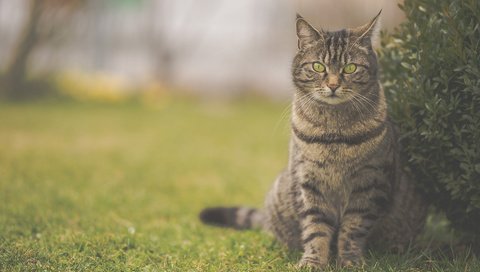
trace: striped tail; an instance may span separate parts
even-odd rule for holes
[[[252,208],[242,207],[213,207],[202,210],[199,216],[201,221],[206,224],[215,226],[232,228],[240,230],[258,228],[262,228],[264,221],[264,215],[260,210]]]

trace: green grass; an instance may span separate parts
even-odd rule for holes
[[[68,103],[19,104],[0,104],[0,271],[296,271],[295,265],[299,257],[299,252],[289,252],[269,235],[258,231],[240,232],[203,226],[196,215],[204,206],[246,204],[260,207],[264,196],[274,178],[287,162],[288,118],[282,120],[282,111],[286,106],[251,100],[232,103],[202,103],[183,100],[173,100],[158,108],[150,108],[137,105],[95,105]],[[437,256],[426,250],[400,256],[377,253],[368,257],[368,266],[358,271],[480,271],[480,262],[464,253],[451,257]]]

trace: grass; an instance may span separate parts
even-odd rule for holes
[[[264,196],[274,178],[287,162],[288,121],[281,118],[285,105],[250,100],[232,103],[203,103],[186,100],[172,100],[159,108],[128,104],[113,105],[62,103],[18,104],[0,104],[0,271],[296,271],[295,264],[300,256],[298,252],[289,252],[269,235],[258,231],[241,232],[204,226],[198,221],[197,214],[204,206],[247,204],[260,207]],[[452,256],[437,256],[428,250],[399,256],[376,253],[369,255],[366,267],[357,271],[480,271],[480,261],[464,253]]]

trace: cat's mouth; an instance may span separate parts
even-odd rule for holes
[[[343,103],[348,101],[349,99],[346,97],[342,96],[342,97],[336,94],[332,94],[325,97],[323,97],[322,101],[328,104],[335,105]]]
[[[314,99],[323,103],[334,105],[340,104],[346,102],[350,100],[350,97],[344,92],[340,90],[335,92],[333,92],[329,90],[330,91],[320,91],[316,92],[313,96]]]

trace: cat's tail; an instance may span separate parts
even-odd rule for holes
[[[257,209],[244,207],[210,207],[202,210],[199,216],[201,221],[206,224],[215,226],[232,228],[241,230],[246,229],[263,228],[265,219],[265,217],[262,211]]]

